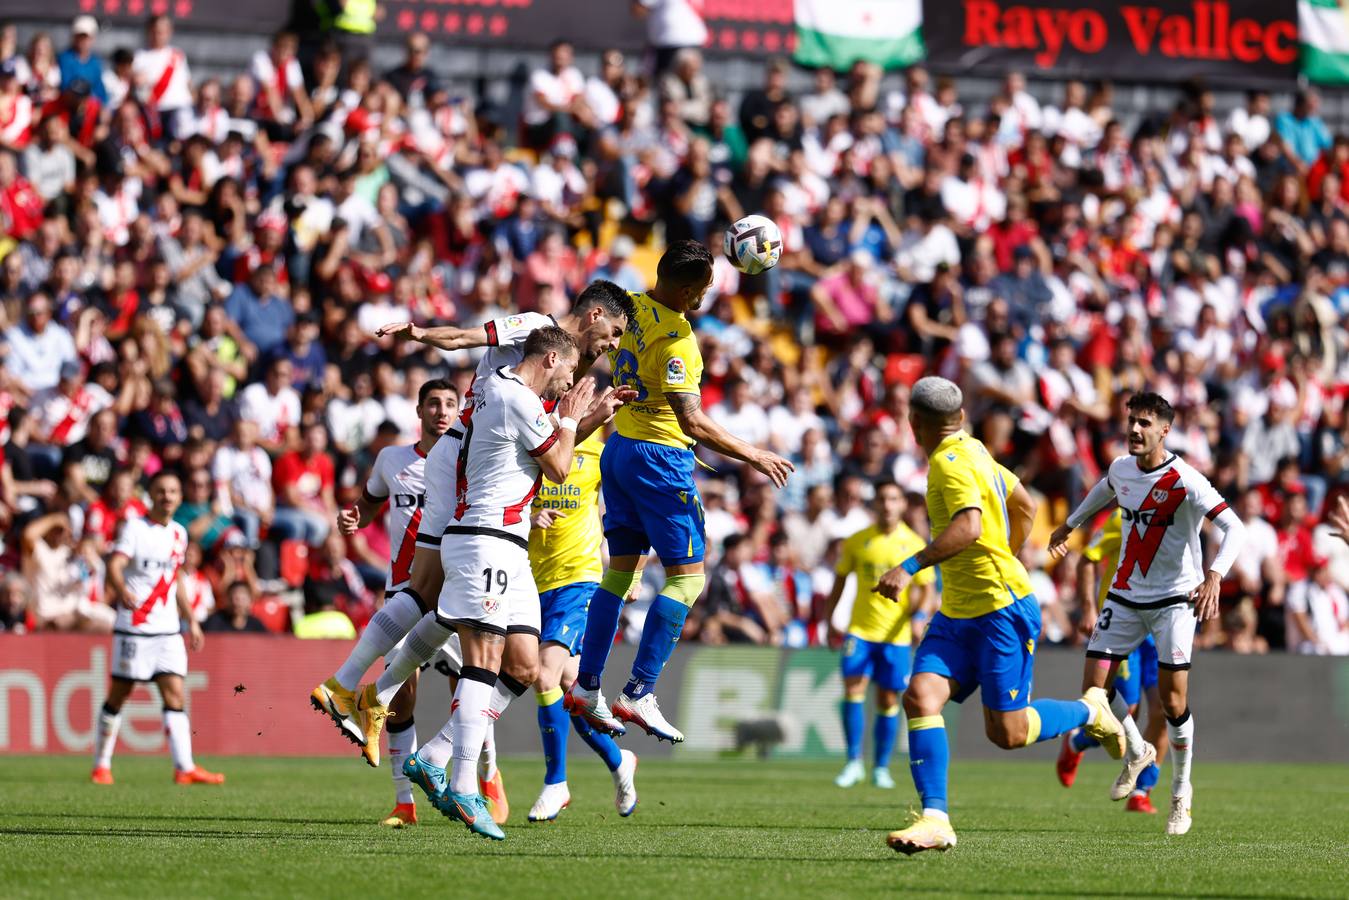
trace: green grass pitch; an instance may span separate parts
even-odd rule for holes
[[[572,748],[572,806],[552,825],[529,825],[523,820],[541,782],[541,761],[508,759],[503,768],[513,806],[505,844],[484,842],[420,803],[421,825],[397,833],[374,824],[391,805],[388,772],[371,772],[356,759],[204,759],[229,776],[223,788],[173,786],[167,758],[119,758],[114,787],[87,784],[87,760],[73,757],[8,757],[0,762],[0,897],[21,897],[476,897],[838,897],[918,895],[1177,897],[1343,897],[1349,894],[1349,780],[1344,766],[1196,764],[1195,826],[1185,838],[1166,838],[1162,818],[1129,814],[1105,795],[1115,767],[1099,760],[1085,764],[1073,790],[1059,788],[1050,765],[1023,760],[990,763],[954,761],[953,812],[961,844],[949,853],[905,858],[884,846],[885,833],[903,823],[913,795],[905,776],[896,791],[833,788],[834,763],[647,762],[637,772],[641,803],[634,817],[623,821],[613,809],[611,779],[591,757]]]

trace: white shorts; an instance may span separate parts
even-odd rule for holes
[[[429,667],[433,667],[442,674],[448,677],[458,678],[463,665],[463,659],[461,643],[458,634],[454,633],[429,662],[422,665],[419,671],[424,671]],[[385,657],[385,664],[386,668],[392,658],[403,646],[407,640],[406,636],[399,640]]]
[[[127,633],[115,633],[113,639],[113,657],[111,671],[112,677],[139,682],[149,682],[161,675],[185,676],[187,672],[187,656],[185,643],[181,634],[156,635],[139,635]]]
[[[1192,602],[1179,602],[1156,608],[1134,608],[1108,598],[1100,613],[1086,650],[1087,657],[1112,660],[1127,658],[1151,633],[1156,645],[1159,668],[1174,670],[1190,669],[1197,622]]]
[[[539,636],[541,621],[540,602],[529,561],[527,548],[496,535],[448,533],[444,535],[441,545],[441,558],[444,571],[444,580],[438,603],[438,618],[445,624],[463,624],[499,634],[530,633]]]

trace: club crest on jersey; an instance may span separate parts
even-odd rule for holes
[[[500,604],[500,597],[489,595],[483,598],[482,605],[485,613],[491,614],[496,611]]]
[[[1169,496],[1169,491],[1166,489],[1158,488],[1152,490],[1151,497],[1154,502],[1160,504],[1165,502]]]
[[[684,385],[687,376],[684,361],[678,358],[673,358],[667,363],[666,376],[666,383],[673,385]]]

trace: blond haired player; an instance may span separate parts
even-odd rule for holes
[[[185,709],[184,679],[187,669],[186,647],[181,631],[186,621],[193,652],[205,645],[201,627],[193,618],[185,579],[178,578],[189,540],[186,529],[172,518],[183,498],[179,477],[169,472],[159,472],[150,483],[151,510],[145,517],[126,520],[115,542],[107,566],[107,595],[117,607],[111,679],[107,697],[98,718],[95,759],[91,780],[98,784],[112,785],[111,761],[121,720],[120,710],[137,683],[154,681],[162,698],[164,724],[174,765],[174,781],[179,784],[222,784],[225,776],[199,768],[192,759],[191,728]]]
[[[633,814],[638,800],[634,779],[638,759],[632,751],[618,748],[612,737],[594,729],[582,717],[569,717],[562,699],[575,680],[590,599],[599,584],[603,570],[601,555],[603,540],[599,510],[600,458],[604,443],[597,432],[574,450],[572,468],[562,485],[545,479],[534,502],[528,554],[539,590],[542,615],[539,677],[534,686],[538,703],[538,720],[545,757],[544,788],[528,814],[529,821],[552,821],[570,802],[567,774],[568,718],[581,739],[600,756],[614,778],[615,805],[621,817]]]
[[[877,591],[896,600],[920,571],[941,564],[944,599],[916,651],[913,675],[903,699],[909,729],[911,774],[922,800],[922,813],[909,827],[889,834],[888,845],[903,853],[953,848],[957,841],[947,813],[947,772],[950,756],[941,712],[949,701],[962,702],[980,689],[987,737],[1000,748],[1014,749],[1053,739],[1075,727],[1086,727],[1117,758],[1122,755],[1120,724],[1112,714],[1104,689],[1092,688],[1079,700],[1031,700],[1034,653],[1042,619],[1027,573],[1017,557],[1030,531],[1036,504],[1014,474],[998,463],[982,443],[965,432],[961,389],[945,378],[927,377],[915,383],[910,399],[910,421],[916,440],[930,456],[926,502],[933,536],[928,545],[881,578]]]

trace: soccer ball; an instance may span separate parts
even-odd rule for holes
[[[748,215],[738,220],[725,231],[723,244],[724,254],[736,269],[748,275],[756,275],[774,267],[778,263],[782,248],[782,236],[778,227],[772,220],[760,215]]]

